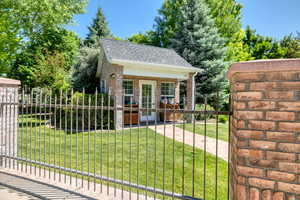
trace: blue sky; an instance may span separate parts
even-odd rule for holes
[[[161,7],[163,0],[122,0],[124,1],[116,0],[90,0],[90,1],[85,14],[75,16],[76,25],[69,28],[77,33],[78,33],[80,37],[84,37],[87,33],[87,27],[91,22],[93,17],[94,17],[98,7],[102,7],[109,23],[109,27],[113,33],[115,35],[122,38],[128,37],[135,33],[149,30],[153,27],[155,15],[157,17],[157,9]],[[237,0],[244,5],[242,15],[243,13],[243,27],[249,25],[259,33],[266,36],[271,36],[279,39],[283,37],[283,36],[292,32],[300,31],[300,0]]]

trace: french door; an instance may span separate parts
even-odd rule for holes
[[[156,85],[156,81],[140,80],[139,86],[140,88],[140,104],[139,102],[140,108],[153,109],[155,108],[155,95]],[[141,115],[140,121],[142,122],[149,121],[153,121],[156,119],[156,115],[155,112],[147,111],[142,111],[140,117]]]

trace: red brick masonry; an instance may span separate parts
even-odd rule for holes
[[[273,60],[255,61],[233,64],[228,73],[228,77],[231,83],[233,114],[230,149],[231,147],[231,195],[233,200],[287,200],[300,199],[300,59],[291,59],[289,60]]]

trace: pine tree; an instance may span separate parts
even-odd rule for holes
[[[101,8],[98,8],[98,10],[96,14],[96,16],[93,20],[92,24],[88,27],[89,31],[89,32],[85,41],[85,45],[92,47],[98,47],[100,44],[100,39],[106,37],[111,37],[112,35],[108,27],[108,22],[107,22],[105,17]]]
[[[224,90],[226,83],[224,75],[228,65],[224,60],[226,56],[225,40],[219,34],[214,21],[209,14],[211,12],[203,0],[186,0],[186,3],[183,5],[181,13],[178,17],[179,23],[177,31],[174,33],[174,37],[172,40],[172,47],[193,66],[203,70],[204,71],[197,75],[195,79],[196,85],[196,94],[198,101],[204,95],[209,95],[217,91]]]

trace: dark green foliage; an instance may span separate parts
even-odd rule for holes
[[[157,37],[156,33],[153,31],[149,31],[145,33],[141,33],[135,34],[128,38],[126,39],[128,40],[135,43],[140,44],[150,45],[155,46],[160,46],[160,42]]]
[[[88,27],[89,31],[89,32],[86,39],[85,38],[84,44],[90,47],[100,47],[100,39],[103,38],[108,37],[112,37],[112,35],[108,27],[108,24],[101,8],[98,8],[98,10],[96,14],[96,16],[93,20],[92,24]]]
[[[218,118],[219,122],[222,123],[226,123],[228,120],[228,116],[224,115],[220,115]]]
[[[89,32],[87,37],[82,43],[79,53],[78,57],[76,58],[76,62],[72,69],[71,76],[72,76],[71,80],[73,88],[77,91],[81,91],[84,88],[86,92],[91,94],[95,92],[97,88],[99,88],[100,81],[98,77],[96,77],[97,70],[98,64],[100,57],[101,52],[100,43],[100,38],[113,37],[108,27],[108,24],[101,8],[99,8],[97,12],[96,16],[92,23],[92,24],[89,28]]]
[[[283,48],[281,46],[279,42],[270,37],[260,36],[262,35],[256,34],[256,30],[252,30],[249,26],[246,29],[245,38],[243,39],[244,43],[245,44],[249,47],[248,49],[250,54],[253,59],[269,59],[284,58],[285,52]]]
[[[285,51],[285,58],[300,58],[300,34],[298,31],[295,37],[293,34],[292,34],[285,36],[280,42],[282,47]]]
[[[170,47],[171,43],[170,39],[174,37],[174,31],[175,33],[178,29],[178,17],[180,14],[180,12],[185,1],[183,0],[165,0],[162,6],[159,10],[159,16],[156,17],[155,22],[155,30],[157,39],[159,42],[159,46],[164,47]]]
[[[242,6],[234,0],[207,0],[200,2],[206,4],[210,9],[207,14],[213,17],[215,21],[215,26],[218,30],[221,35],[222,36],[230,40],[234,37],[234,35],[240,31],[241,27],[241,12]],[[160,40],[159,45],[163,47],[170,47],[171,43],[170,39],[174,37],[174,33],[178,31],[178,16],[179,16],[183,6],[188,0],[165,0],[162,6],[159,10],[159,14],[155,20],[155,29],[157,40]]]
[[[88,93],[94,93],[99,86],[100,82],[99,78],[96,77],[100,49],[91,48],[87,47],[82,47],[80,50],[79,56],[77,57],[77,61],[72,70],[72,80],[71,80],[73,88],[77,91],[81,91],[84,87],[86,91]]]
[[[57,29],[49,29],[45,30],[41,33],[39,35],[35,35],[33,41],[28,41],[16,56],[16,59],[8,76],[22,81],[22,84],[32,87],[42,87],[46,86],[48,87],[52,85],[47,82],[42,82],[36,79],[39,75],[38,71],[39,71],[43,68],[51,68],[48,61],[52,58],[47,57],[53,57],[52,62],[61,62],[63,59],[63,66],[59,67],[64,69],[64,71],[69,71],[71,67],[74,63],[74,59],[77,54],[79,43],[79,39],[74,33],[62,28]],[[55,79],[55,74],[50,73],[48,76],[53,76],[53,79]],[[57,60],[59,56],[62,60],[61,61]]]
[[[79,132],[91,130],[99,130],[103,129],[105,130],[110,129],[114,129],[114,98],[105,94],[92,95],[80,93],[75,93],[72,98],[69,98],[67,105],[73,105],[72,110],[70,107],[56,108],[56,124],[57,128],[65,129],[70,133],[71,127],[74,133],[77,125]],[[100,108],[102,105],[107,107],[109,105],[113,109],[109,111],[106,107],[102,111]],[[76,106],[78,102],[79,107],[77,112]],[[97,104],[98,108],[96,110],[95,107]],[[66,101],[62,104],[65,105]]]
[[[241,13],[242,5],[234,0],[205,0],[209,7],[211,16],[214,18],[216,26],[218,29],[221,35],[222,36],[226,38],[231,39],[234,35],[235,34],[239,32],[241,28]]]
[[[18,36],[19,27],[17,21],[13,20],[10,13],[7,9],[11,8],[13,6],[14,2],[10,0],[1,0],[0,3],[0,77],[5,75],[9,72],[10,66],[14,58],[15,58],[16,52],[19,46],[20,40]]]
[[[31,75],[34,71],[31,64],[35,56],[39,56],[39,53],[45,46],[50,45],[56,46],[67,44],[66,47],[71,46],[66,42],[62,43],[58,41],[53,42],[52,36],[57,40],[57,35],[61,35],[62,41],[66,40],[64,33],[61,32],[63,26],[67,25],[71,22],[75,14],[83,13],[83,12],[88,0],[70,0],[66,1],[56,0],[40,0],[36,1],[32,0],[0,0],[0,74],[6,73],[13,78],[18,78],[22,81],[34,85]],[[43,44],[39,49],[26,49],[31,45],[36,46],[36,43]],[[74,49],[66,49],[64,53],[68,54],[72,54]],[[67,62],[72,62],[73,58],[66,59]],[[10,73],[12,65],[14,66],[12,74]],[[24,56],[29,56],[32,58],[24,58]],[[25,49],[27,52],[23,53]]]
[[[200,74],[196,76],[196,95],[198,99],[205,95],[209,95],[217,91],[223,91],[224,87],[226,86],[224,74],[228,66],[228,64],[224,61],[226,52],[225,41],[219,34],[217,28],[215,28],[214,21],[209,15],[209,9],[202,0],[188,0],[186,4],[182,8],[182,12],[177,18],[179,23],[177,32],[175,32],[175,36],[172,41],[172,46],[176,51],[192,65],[203,70]]]

